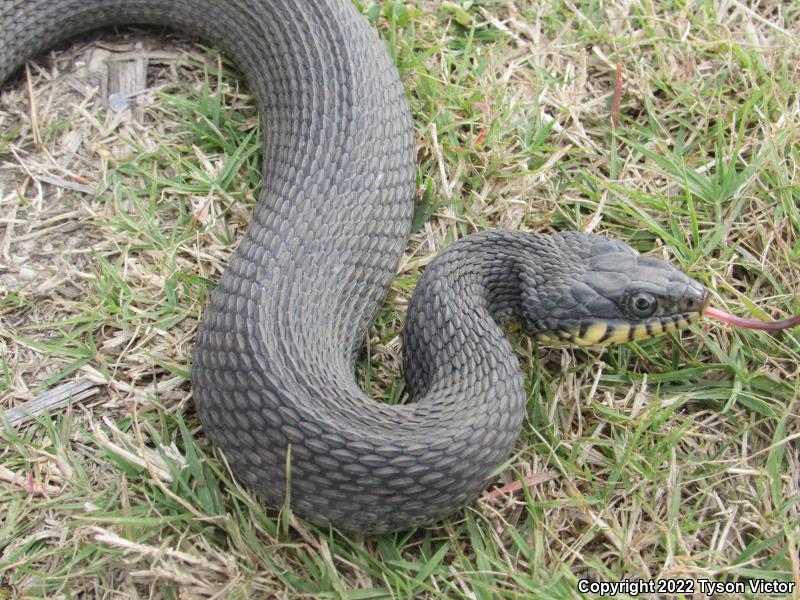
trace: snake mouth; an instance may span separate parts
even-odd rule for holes
[[[685,329],[700,319],[702,313],[698,310],[679,314],[649,319],[635,323],[620,320],[604,321],[598,320],[582,321],[573,326],[568,326],[551,333],[538,335],[537,339],[543,343],[567,345],[590,346],[603,346],[644,340]]]

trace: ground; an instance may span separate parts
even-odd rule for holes
[[[38,418],[5,423],[0,437],[0,597],[465,598],[578,598],[580,581],[687,580],[726,583],[776,579],[800,585],[800,332],[743,332],[705,321],[680,335],[609,349],[541,348],[511,329],[529,394],[529,411],[516,452],[498,471],[498,482],[525,481],[522,491],[479,499],[443,523],[402,534],[356,536],[320,529],[264,505],[238,484],[199,427],[187,379],[198,316],[252,214],[261,160],[256,109],[244,82],[216,51],[174,34],[128,29],[85,37],[33,61],[0,95],[0,407],[10,410],[36,398],[51,408]],[[416,276],[438,250],[469,232],[492,227],[538,231],[581,230],[611,235],[680,266],[709,287],[715,305],[744,316],[782,318],[800,310],[800,189],[797,184],[800,153],[800,6],[793,2],[582,2],[359,2],[391,50],[411,100],[418,141],[418,195],[413,237],[368,342],[357,376],[376,399],[393,402],[402,397],[399,332]],[[137,108],[107,107],[97,64],[145,57],[150,66]],[[665,588],[649,597],[690,597]]]

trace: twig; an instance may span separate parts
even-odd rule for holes
[[[29,65],[27,63],[25,66],[27,93],[28,91],[30,106],[30,110],[31,128],[34,144],[37,148],[41,148],[41,138],[39,132],[35,96],[33,88]]]
[[[501,496],[509,495],[521,490],[523,487],[531,487],[534,485],[545,482],[553,478],[551,474],[545,473],[534,473],[525,477],[522,483],[518,480],[504,486],[492,490],[484,494],[480,500],[489,500]]]

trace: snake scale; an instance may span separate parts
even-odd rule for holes
[[[294,512],[317,523],[357,531],[395,530],[429,522],[462,507],[484,489],[493,470],[510,454],[522,425],[527,399],[517,360],[502,326],[512,320],[539,340],[592,345],[639,339],[679,329],[698,318],[707,296],[703,288],[676,269],[653,258],[641,257],[616,240],[577,233],[550,235],[494,231],[472,234],[450,245],[423,271],[413,296],[403,334],[405,374],[411,402],[390,406],[370,400],[355,382],[354,363],[398,265],[410,228],[415,187],[415,135],[405,92],[385,46],[349,0],[0,0],[0,81],[4,81],[28,59],[82,31],[117,24],[157,24],[183,30],[218,45],[240,67],[257,99],[262,119],[264,154],[262,191],[251,224],[222,277],[203,316],[193,357],[192,387],[203,428],[224,453],[237,477],[273,505],[289,504]]]

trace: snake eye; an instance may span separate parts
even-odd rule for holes
[[[652,294],[645,292],[638,292],[630,296],[628,302],[628,308],[633,315],[639,318],[646,318],[652,316],[656,310],[657,304],[656,298]]]

